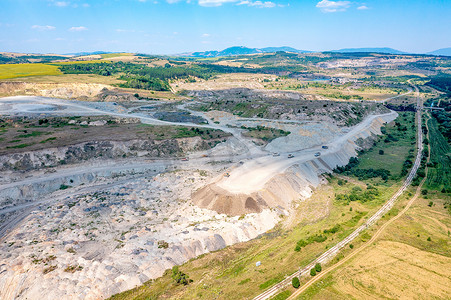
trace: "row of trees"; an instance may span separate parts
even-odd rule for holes
[[[316,274],[322,271],[322,267],[320,263],[316,263],[314,267],[310,270],[310,275],[312,276],[316,276]],[[292,286],[297,289],[298,288],[300,287],[300,282],[298,277],[297,276],[292,279]]]

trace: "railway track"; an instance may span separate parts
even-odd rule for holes
[[[310,270],[318,263],[325,263],[331,259],[344,247],[356,238],[362,232],[372,225],[391,209],[398,198],[407,188],[411,183],[414,178],[421,163],[423,148],[423,138],[421,124],[421,116],[422,102],[418,93],[418,88],[414,86],[417,96],[417,155],[413,166],[409,174],[403,184],[391,198],[370,218],[344,239],[334,246],[332,247],[302,269],[294,273],[287,277],[282,281],[252,299],[255,300],[263,300],[268,299],[276,294],[291,283],[294,277],[299,277],[306,274],[309,274]]]

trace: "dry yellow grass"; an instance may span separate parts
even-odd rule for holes
[[[437,298],[446,299],[451,293],[451,258],[420,250],[414,247],[401,243],[386,241],[381,241],[363,253],[349,266],[344,268],[335,275],[335,287],[339,293],[361,299],[378,298],[406,298],[410,299],[419,298]]]
[[[13,78],[34,76],[53,75],[59,75],[63,73],[59,70],[57,66],[45,64],[37,63],[35,64],[4,64],[0,65],[0,79],[8,79]]]

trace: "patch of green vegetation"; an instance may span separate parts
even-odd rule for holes
[[[172,269],[172,274],[171,276],[174,281],[176,284],[187,285],[191,282],[193,282],[193,280],[189,279],[189,276],[181,271],[180,271],[178,266],[174,266]]]
[[[242,285],[247,283],[251,281],[251,280],[252,279],[248,278],[246,279],[245,279],[239,282],[238,285]]]
[[[22,138],[35,137],[40,136],[47,133],[40,131],[33,131],[30,133],[22,134],[17,136],[18,138]]]
[[[351,193],[341,194],[337,194],[336,197],[337,200],[346,202],[348,204],[352,201],[358,201],[362,203],[375,200],[377,196],[381,195],[380,194],[379,190],[375,187],[369,184],[366,190],[364,190],[358,186],[354,187],[351,191]]]
[[[258,139],[260,139],[265,142],[270,142],[276,138],[289,135],[291,132],[264,126],[259,125],[256,127],[247,127],[243,125],[242,127],[240,128],[248,131],[243,133],[243,136],[250,137]]]
[[[21,144],[12,146],[8,146],[5,148],[10,149],[19,149],[24,148],[30,146],[34,145],[32,144],[34,143],[25,143]]]
[[[271,279],[270,279],[263,283],[259,285],[259,289],[263,290],[266,289],[271,286],[283,280],[284,276],[283,274],[279,274],[279,275]]]
[[[71,188],[71,186],[63,184],[61,184],[59,188],[61,190],[65,190],[69,188]]]
[[[284,291],[269,299],[274,300],[284,300],[288,298],[292,293],[291,291],[287,290]]]
[[[100,56],[104,59],[108,58],[112,58],[124,56],[130,56],[134,54],[128,53],[108,53],[106,54],[101,54]]]
[[[433,118],[428,119],[429,137],[431,148],[431,155],[430,162],[428,166],[428,177],[426,183],[429,188],[450,193],[451,193],[451,147],[438,129],[438,122]]]
[[[295,251],[299,251],[303,248],[301,247],[305,247],[313,243],[321,243],[327,240],[327,236],[319,234],[316,235],[310,236],[306,239],[302,239],[297,242],[295,249]]]
[[[352,158],[346,167],[337,168],[337,172],[355,176],[362,180],[379,177],[385,181],[389,179],[397,180],[406,175],[412,165],[412,161],[414,157],[415,141],[415,116],[413,112],[399,112],[399,116],[393,123],[389,124],[382,129],[383,136],[379,137],[373,146],[368,150],[360,153],[359,158]]]
[[[243,117],[258,117],[263,118],[266,112],[266,111],[269,107],[269,105],[265,104],[259,104],[247,103],[241,102],[243,103],[237,103],[232,109],[233,114]]]
[[[321,95],[326,97],[328,98],[339,99],[348,100],[352,99],[363,100],[363,97],[359,95],[345,95],[339,92],[334,92],[336,93],[321,93]]]
[[[49,137],[51,138],[48,138],[42,141],[39,142],[41,143],[45,143],[56,140],[58,138],[54,137]]]

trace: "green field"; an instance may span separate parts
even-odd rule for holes
[[[107,58],[111,58],[125,56],[131,56],[134,54],[130,53],[110,53],[106,54],[101,54],[101,56],[103,59]]]
[[[399,112],[399,116],[393,123],[386,126],[386,135],[380,138],[372,148],[358,157],[360,162],[358,166],[361,169],[385,169],[390,171],[392,177],[399,178],[401,174],[403,163],[409,155],[414,155],[413,150],[415,147],[415,131],[414,120],[415,116],[413,112]],[[378,154],[381,149],[385,154]],[[393,136],[387,140],[388,135]],[[394,122],[398,122],[399,126]]]
[[[63,62],[53,63],[50,65],[57,65],[55,66],[64,65],[83,64],[101,63],[111,63],[111,61],[107,60],[87,60],[85,61],[73,61]]]
[[[451,187],[451,148],[439,130],[437,122],[434,118],[430,118],[428,121],[429,136],[431,148],[431,163],[429,169],[428,179],[426,183],[429,188],[434,189],[441,191],[443,188],[448,189]]]
[[[37,63],[35,64],[4,64],[0,65],[0,79],[6,79],[13,78],[34,76],[53,75],[60,75],[62,74],[58,67],[58,66],[46,64]]]

